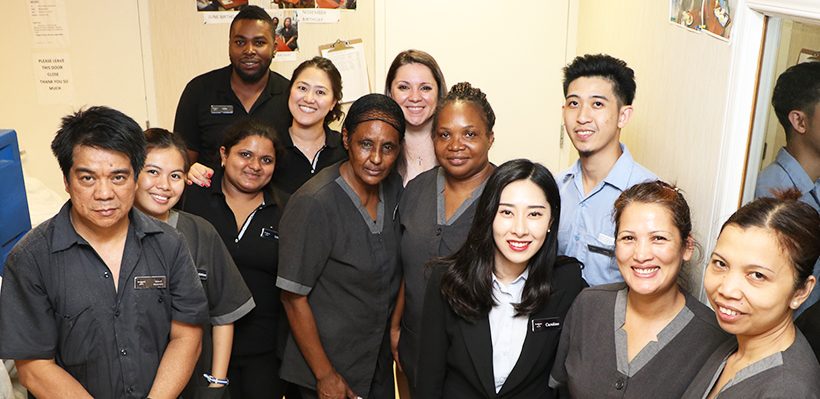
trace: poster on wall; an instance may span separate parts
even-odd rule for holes
[[[271,16],[274,26],[276,46],[277,50],[274,62],[296,61],[296,54],[299,50],[299,15],[300,11],[292,10],[267,10]]]
[[[241,11],[241,9],[248,5],[248,0],[195,0],[196,2],[197,11],[206,12],[233,11]]]
[[[32,30],[34,46],[36,48],[65,48],[70,46],[65,4],[65,0],[29,0],[29,13]]]
[[[314,9],[312,8],[329,9],[357,10],[357,0],[270,0],[270,8],[275,9],[285,9],[289,8]]]
[[[733,17],[737,0],[670,0],[670,13],[669,18],[671,23],[695,31],[701,31],[713,36],[724,40],[728,40],[733,23]]]

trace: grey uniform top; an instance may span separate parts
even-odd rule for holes
[[[201,324],[208,321],[207,305],[203,291],[182,236],[170,226],[143,214],[134,208],[130,209],[128,231],[121,262],[117,290],[114,284],[110,270],[90,244],[77,233],[70,221],[71,201],[68,201],[56,216],[33,229],[14,247],[6,261],[0,304],[0,359],[54,359],[93,396],[99,398],[144,398],[149,392],[169,339],[172,320],[190,324]]]
[[[255,304],[250,292],[221,238],[215,229],[207,220],[195,215],[172,209],[167,223],[177,229],[184,237],[194,262],[208,302],[210,322],[203,325],[202,351],[191,378],[182,395],[187,398],[205,397],[202,389],[207,390],[209,384],[202,374],[211,374],[213,353],[212,326],[230,324],[244,316],[254,308]]]
[[[658,340],[650,342],[629,362],[626,331],[622,328],[625,321],[628,286],[623,282],[590,287],[580,293],[567,314],[551,376],[551,387],[567,386],[571,398],[679,398],[714,350],[730,337],[719,326],[712,311],[693,297],[685,293],[686,302],[684,307],[677,315],[657,336]]]
[[[380,183],[376,221],[372,220],[357,195],[340,175],[340,162],[324,169],[292,195],[280,223],[280,252],[277,287],[306,297],[314,316],[321,344],[335,370],[343,377],[354,392],[365,398],[392,397],[392,364],[389,349],[389,317],[394,308],[400,285],[401,275],[398,252],[398,224],[394,217],[402,185],[400,175],[393,173]],[[290,332],[285,347],[280,376],[285,380],[316,390],[316,379]],[[385,392],[371,392],[372,381],[390,383]]]
[[[742,369],[735,374],[734,378],[725,384],[714,399],[747,399],[762,398],[771,399],[820,398],[820,366],[810,346],[800,330],[796,328],[794,343],[784,351],[775,353]],[[684,399],[701,399],[706,398],[719,378],[725,366],[727,358],[737,351],[738,345],[734,338],[719,347],[704,365],[684,395]]]
[[[464,244],[475,214],[476,201],[483,191],[486,181],[473,191],[470,197],[466,199],[449,219],[446,218],[444,193],[445,185],[444,169],[440,166],[422,173],[409,182],[402,195],[398,210],[401,222],[401,257],[405,286],[405,304],[402,320],[402,329],[398,348],[400,361],[409,381],[414,385],[418,358],[418,335],[421,325],[421,318],[427,279],[424,269],[427,262],[436,257],[446,256],[455,252]]]

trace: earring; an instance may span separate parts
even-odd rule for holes
[[[551,231],[551,229],[548,229],[547,233],[549,234]]]
[[[799,303],[796,301],[794,301],[792,305],[794,306],[792,307],[796,307],[795,308],[799,306]]]

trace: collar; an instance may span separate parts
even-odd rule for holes
[[[507,288],[516,285],[525,283],[528,278],[529,272],[529,267],[527,267],[519,276],[508,285],[506,286]],[[492,273],[493,286],[500,290],[504,290],[505,288],[504,286],[496,276],[495,273]]]
[[[325,123],[324,127],[325,139],[325,147],[330,148],[336,148],[342,145],[342,138],[341,133],[332,129]],[[296,148],[291,137],[289,129],[285,134],[280,135],[284,146],[287,148]]]
[[[602,182],[613,186],[617,188],[622,192],[629,188],[629,180],[632,172],[632,168],[634,161],[628,149],[623,143],[619,143],[622,153],[607,175]],[[570,167],[566,175],[563,179],[564,182],[577,176],[580,176],[582,172],[580,158]]]
[[[72,224],[70,218],[72,203],[69,199],[62,207],[58,213],[51,221],[53,230],[51,236],[52,248],[52,252],[58,252],[67,249],[75,244],[90,245],[84,238],[77,233]],[[128,214],[129,220],[129,230],[133,228],[136,239],[140,239],[149,234],[155,234],[164,232],[160,226],[148,216],[139,211],[133,206]]]
[[[776,156],[775,161],[778,164],[784,169],[791,179],[795,186],[799,189],[801,193],[807,193],[815,188],[815,182],[812,182],[810,178],[798,161],[786,151],[785,147],[781,147]]]

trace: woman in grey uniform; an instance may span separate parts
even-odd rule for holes
[[[292,196],[281,222],[281,246],[277,286],[282,289],[282,299],[292,329],[285,347],[281,377],[298,385],[304,398],[393,398],[394,392],[389,335],[389,317],[395,305],[401,279],[398,251],[398,225],[395,212],[402,187],[400,176],[392,170],[399,153],[405,122],[401,108],[389,97],[379,94],[371,94],[360,98],[350,108],[343,127],[343,142],[350,159],[328,167],[306,183]]]
[[[139,210],[146,214],[166,222],[182,233],[195,264],[208,301],[211,324],[203,326],[203,340],[202,351],[191,379],[183,391],[182,397],[197,399],[217,399],[226,396],[228,380],[227,375],[234,332],[234,323],[253,309],[255,305],[250,292],[228,251],[214,227],[201,217],[173,209],[184,190],[189,163],[186,145],[181,137],[164,129],[153,128],[146,130],[147,152],[145,165],[140,174],[134,204]]]
[[[432,258],[450,255],[460,248],[464,243],[475,213],[475,205],[483,190],[487,179],[495,168],[488,160],[488,152],[494,140],[493,130],[495,115],[484,93],[467,83],[460,83],[453,86],[449,93],[438,102],[438,108],[433,118],[434,143],[436,156],[441,166],[432,169],[421,174],[408,183],[399,206],[402,227],[401,246],[401,256],[404,275],[404,288],[393,317],[393,346],[398,345],[397,361],[406,374],[412,395],[416,384],[415,372],[418,353],[417,344],[426,282],[423,267]]]
[[[801,193],[794,188],[771,197],[762,197],[742,207],[724,223],[704,278],[704,286],[721,328],[736,336],[714,352],[686,392],[684,398],[698,399],[711,398],[727,399],[782,398],[820,398],[820,366],[806,339],[793,322],[793,313],[807,298],[816,284],[812,269],[820,254],[820,217],[814,209],[799,200]]]
[[[590,287],[579,295],[566,318],[556,359],[551,374],[551,386],[569,394],[573,398],[680,398],[711,353],[729,338],[714,321],[714,313],[692,296],[682,291],[677,282],[683,263],[691,259],[694,249],[689,208],[681,192],[667,183],[656,181],[638,184],[623,192],[615,203],[614,216],[616,230],[615,257],[625,282]]]

